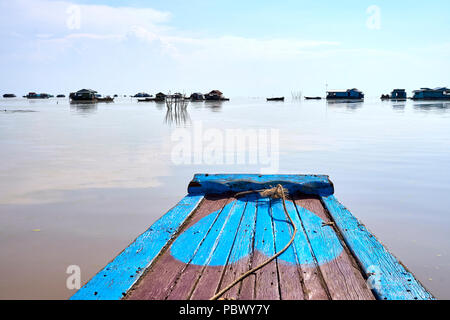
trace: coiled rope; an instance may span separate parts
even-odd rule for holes
[[[259,193],[261,197],[269,197],[275,199],[282,199],[284,211],[286,215],[290,221],[294,231],[292,236],[290,240],[286,246],[280,251],[273,256],[254,268],[246,272],[239,277],[230,284],[215,295],[209,299],[212,300],[216,300],[219,298],[234,286],[243,280],[250,275],[254,273],[268,264],[274,260],[279,256],[285,252],[292,244],[295,238],[297,232],[297,228],[292,219],[288,213],[285,202],[288,191],[280,184],[273,188],[258,190],[241,192],[236,194],[235,198],[249,194]]]

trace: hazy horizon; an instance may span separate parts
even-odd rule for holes
[[[310,3],[305,1],[247,1],[243,3],[234,0],[220,3],[203,0],[186,1],[82,1],[24,0],[10,1],[0,0],[0,38],[2,42],[0,65],[4,75],[0,81],[0,94],[13,93],[20,97],[30,91],[64,94],[83,88],[92,88],[104,94],[132,94],[143,91],[153,94],[159,91],[204,92],[218,88],[227,96],[261,97],[266,96],[290,96],[292,91],[302,91],[303,95],[324,96],[327,84],[329,89],[359,88],[368,96],[378,96],[395,88],[405,88],[408,92],[423,87],[449,86],[448,76],[450,69],[450,47],[448,15],[450,5],[449,1],[351,1]]]

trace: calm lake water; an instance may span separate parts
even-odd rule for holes
[[[129,98],[119,98],[113,104],[70,105],[67,99],[56,99],[29,101],[22,99],[0,100],[0,299],[66,299],[75,292],[66,288],[66,270],[69,265],[80,265],[83,284],[102,268],[124,248],[186,194],[187,185],[195,173],[258,173],[268,165],[211,161],[174,161],[173,150],[181,143],[173,138],[181,133],[193,141],[196,133],[226,139],[228,132],[237,129],[263,129],[255,132],[278,133],[279,137],[271,147],[279,147],[278,173],[328,174],[334,183],[337,196],[418,278],[436,297],[450,299],[450,212],[447,198],[450,193],[450,102],[382,102],[376,99],[368,99],[363,103],[328,104],[324,101],[302,101],[268,102],[261,98],[237,98],[221,103],[190,103],[186,113],[167,113],[165,104],[139,103]],[[251,153],[250,149],[238,149],[239,154]],[[224,148],[223,155],[234,153],[232,149]],[[206,150],[193,148],[194,153]]]

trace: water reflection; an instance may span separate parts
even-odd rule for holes
[[[330,107],[334,107],[345,108],[350,111],[356,111],[356,110],[361,108],[362,107],[364,102],[362,101],[341,100],[331,101],[333,100],[328,100],[327,102],[327,106]]]
[[[404,112],[406,106],[406,102],[392,101],[392,107],[395,111]]]
[[[191,123],[191,121],[187,108],[179,107],[173,107],[171,108],[167,108],[166,114],[165,117],[165,123],[171,125],[175,124],[177,126],[184,126]]]
[[[221,101],[205,101],[205,107],[209,109],[213,112],[219,112],[221,111],[223,106],[223,102]]]
[[[441,113],[447,112],[450,108],[450,102],[440,102],[436,101],[436,102],[416,103],[413,106],[414,109],[418,111],[428,111],[443,112]]]
[[[70,106],[72,111],[74,111],[77,113],[85,115],[91,114],[96,112],[97,110],[97,104],[95,103],[71,103]]]
[[[165,104],[166,106],[165,101],[155,101],[155,104],[158,110],[162,110],[165,106]]]

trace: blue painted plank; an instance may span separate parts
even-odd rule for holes
[[[280,285],[281,300],[303,300],[307,299],[307,295],[304,294],[304,289],[302,285],[303,274],[295,251],[295,246],[291,244],[288,249],[277,258],[277,262]],[[272,200],[271,207],[273,228],[275,241],[275,246],[276,252],[280,252],[290,241],[294,232],[294,228],[286,215],[281,199],[277,200]],[[297,232],[294,242],[297,238],[297,235],[301,230],[301,226],[296,225],[294,220],[293,223],[298,228],[300,228]],[[286,206],[289,216],[292,216],[292,212],[290,212],[287,206],[289,201],[287,201]]]
[[[323,196],[328,196],[334,194],[334,188],[332,183],[327,176],[323,175],[267,175],[245,174],[218,174],[214,175],[206,174],[196,174],[189,185],[188,190],[189,194],[216,194],[235,193],[244,191],[264,189],[274,187],[279,184],[283,185],[288,190],[290,195],[299,193]]]
[[[290,240],[292,236],[293,228],[291,224],[284,211],[283,205],[281,200],[272,200],[271,207],[272,217],[275,239],[275,243],[276,253],[282,250]],[[286,251],[277,258],[277,260],[281,260],[285,263],[291,265],[299,265],[298,259],[296,254],[294,250],[295,246],[291,245]],[[291,212],[289,212],[288,206],[291,201],[286,201],[286,206],[288,210],[289,215],[292,216]],[[301,225],[296,225],[296,227],[301,229]],[[294,241],[298,239],[298,235],[296,235],[296,239]]]
[[[368,278],[376,294],[378,299],[391,300],[432,300],[434,298],[415,278],[410,272],[405,269],[393,255],[389,253],[381,243],[341,204],[337,200],[334,196],[329,196],[321,198],[324,204],[333,218],[342,235],[347,245],[362,267]]]
[[[255,249],[252,262],[252,269],[264,262],[275,254],[275,248],[270,205],[271,200],[268,198],[262,198],[257,201],[257,213],[255,235],[254,245]],[[254,298],[258,300],[280,300],[278,278],[276,265],[276,261],[272,261],[263,268],[256,272],[256,278],[254,290]]]
[[[208,215],[179,235],[172,245],[170,251],[171,255],[178,260],[188,264],[204,266],[209,263],[215,263],[218,265],[223,265],[226,263],[227,255],[222,249],[215,261],[211,262],[210,259],[211,254],[216,248],[219,237],[222,233],[223,229],[234,212],[237,212],[234,209],[236,202],[234,201],[229,203],[221,209]],[[195,240],[196,235],[203,235],[201,241],[201,242]],[[232,231],[236,232],[236,230],[228,230]]]
[[[314,256],[301,222],[294,203],[291,201],[286,201],[286,207],[289,214],[298,230],[293,245],[297,257],[297,261],[301,266],[304,285],[305,285],[306,293],[305,299],[312,300],[327,300],[328,296],[326,291],[322,284],[322,280],[319,275],[317,262]]]
[[[198,260],[198,264],[217,267],[227,265],[227,263],[232,263],[230,255],[238,231],[240,226],[244,210],[246,206],[246,202],[239,199],[233,202],[233,208],[229,211],[228,220],[223,225],[216,235],[216,239],[210,239],[215,245],[208,245],[203,260]],[[192,294],[191,299],[195,300],[200,299],[208,299],[216,293],[221,277],[222,269],[214,268],[204,268],[196,287]],[[235,258],[240,259],[240,257]]]
[[[242,201],[247,201],[242,218],[230,256],[229,261],[234,263],[226,265],[223,272],[223,279],[221,283],[220,290],[227,286],[242,274],[248,271],[250,266],[250,259],[253,248],[253,241],[255,233],[256,213],[257,208],[256,205],[256,198],[253,194],[239,199]],[[243,282],[237,284],[225,293],[221,298],[232,299],[237,299],[239,290]]]
[[[152,263],[154,259],[178,231],[187,217],[193,213],[204,197],[200,195],[188,195],[181,200],[178,204],[157,221],[124,250],[111,262],[70,298],[73,300],[116,300],[121,299],[142,274],[148,266]]]

